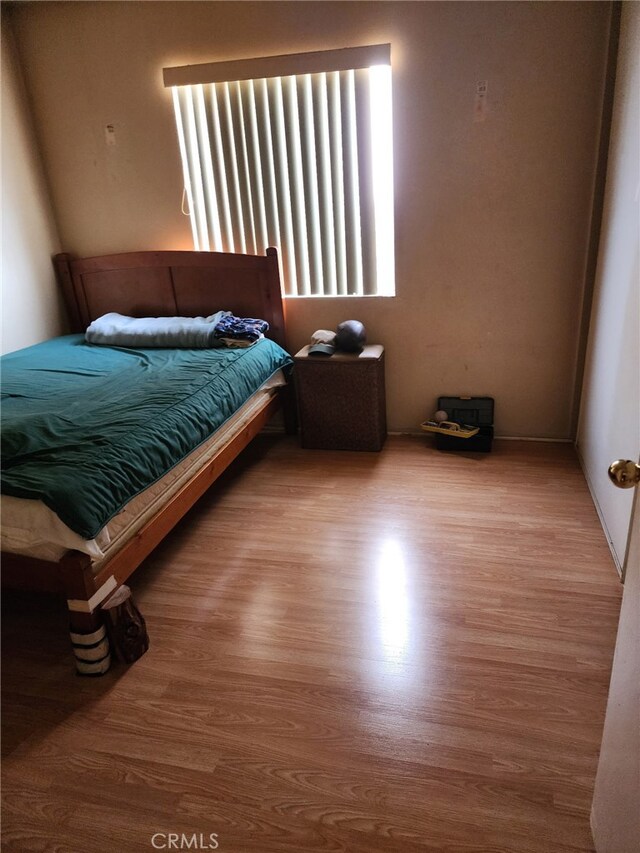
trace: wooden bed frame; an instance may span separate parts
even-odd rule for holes
[[[276,248],[268,248],[265,257],[222,253],[178,251],[139,252],[73,260],[68,254],[56,255],[54,263],[69,315],[72,332],[83,332],[91,321],[110,311],[132,316],[206,316],[220,309],[229,310],[238,316],[261,317],[271,324],[267,335],[286,349],[278,256]],[[295,417],[291,389],[288,384],[275,396],[268,398],[249,423],[198,470],[163,507],[95,573],[89,555],[69,550],[57,563],[8,553],[2,553],[2,584],[12,588],[61,593],[66,596],[70,619],[70,627],[79,671],[97,675],[109,668],[108,641],[105,636],[101,606],[124,582],[280,408],[284,411],[286,432],[295,431]],[[88,657],[95,659],[101,654],[101,666],[80,665]],[[83,645],[92,652],[77,651]]]

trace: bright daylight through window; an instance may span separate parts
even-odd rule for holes
[[[390,44],[164,69],[165,85],[172,89],[185,186],[195,249],[263,255],[268,246],[279,247],[286,296],[395,295],[394,250],[392,116]]]

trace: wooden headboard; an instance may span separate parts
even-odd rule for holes
[[[207,316],[219,310],[228,310],[238,316],[262,318],[270,323],[269,337],[286,348],[284,317],[277,250],[269,247],[264,256],[188,251],[145,251],[74,260],[69,254],[55,255],[54,262],[74,333],[84,331],[91,321],[108,312],[116,312],[129,316]]]

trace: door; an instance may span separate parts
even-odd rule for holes
[[[617,458],[637,459],[640,451],[640,342],[639,270],[640,132],[640,3],[625,3],[622,10],[616,79],[602,226],[584,377],[577,444],[586,476],[618,569],[624,574],[634,490],[611,489],[606,473],[610,462]]]
[[[635,496],[632,529],[629,545],[626,575],[606,714],[591,815],[592,832],[597,853],[638,853],[640,849],[640,574],[640,501],[637,488],[627,490]]]

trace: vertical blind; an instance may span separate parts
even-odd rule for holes
[[[286,296],[393,295],[394,289],[392,133],[389,45],[339,51],[165,69],[165,82],[172,90],[185,185],[195,249],[260,254],[273,244],[280,248]],[[300,67],[311,70],[290,74],[272,72]],[[235,73],[244,79],[215,79]],[[347,67],[356,61],[366,67]]]

